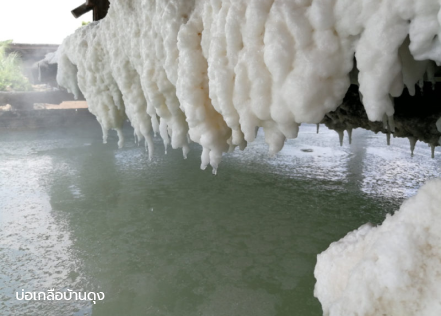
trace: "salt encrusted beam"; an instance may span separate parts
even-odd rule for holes
[[[361,128],[372,131],[376,133],[380,132],[386,134],[387,143],[390,144],[390,137],[400,137],[413,139],[427,143],[433,148],[439,145],[439,139],[441,135],[437,128],[436,123],[441,116],[441,105],[439,101],[441,98],[441,83],[427,83],[417,88],[414,96],[410,96],[406,88],[402,96],[395,98],[395,112],[393,118],[393,122],[374,122],[369,120],[360,98],[358,87],[356,85],[352,85],[346,94],[342,104],[334,111],[327,113],[321,123],[341,134],[346,131],[349,135],[354,128]]]
[[[285,140],[296,137],[300,123],[318,123],[341,104],[351,82],[358,84],[363,105],[369,121],[389,121],[393,127],[394,98],[400,96],[405,88],[413,95],[416,83],[422,80],[433,81],[437,63],[441,64],[441,27],[438,19],[441,3],[437,0],[380,0],[376,1],[354,0],[196,0],[192,1],[172,0],[113,0],[107,16],[104,20],[79,29],[60,46],[58,82],[76,94],[82,91],[102,127],[105,139],[109,129],[120,131],[123,121],[128,117],[132,124],[138,139],[145,139],[151,155],[153,133],[160,133],[165,145],[171,144],[173,148],[181,147],[186,155],[189,140],[203,145],[202,168],[210,164],[215,172],[224,153],[253,141],[258,127],[263,129],[270,154],[275,154],[283,147]]]

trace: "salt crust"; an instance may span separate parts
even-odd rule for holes
[[[359,83],[363,102],[370,121],[380,121],[394,113],[393,97],[399,96],[405,86],[414,94],[416,82],[424,78],[432,80],[435,64],[441,63],[440,0],[187,0],[113,0],[106,19],[81,28],[64,40],[57,53],[58,63],[58,82],[77,96],[82,92],[88,101],[90,111],[95,114],[102,127],[105,142],[109,128],[117,130],[123,145],[121,128],[126,117],[130,120],[138,140],[145,139],[151,157],[153,150],[152,133],[159,133],[166,147],[182,148],[186,157],[189,139],[203,146],[202,169],[211,164],[215,173],[222,155],[238,146],[242,149],[255,138],[257,127],[263,127],[271,155],[282,149],[285,139],[297,137],[299,123],[317,123],[340,104],[351,82]]]
[[[325,316],[376,316],[380,315],[397,316],[434,316],[441,315],[441,218],[440,214],[441,196],[441,179],[434,179],[425,184],[415,196],[406,201],[394,215],[388,215],[382,225],[377,227],[367,224],[348,234],[339,241],[331,244],[329,248],[318,256],[314,274],[317,280],[314,294],[321,302]]]

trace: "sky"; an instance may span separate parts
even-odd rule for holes
[[[8,40],[12,39],[14,43],[47,44],[61,44],[64,38],[72,33],[81,26],[82,21],[92,21],[92,15],[91,11],[76,19],[72,16],[71,11],[85,2],[85,0],[0,0],[0,41]]]

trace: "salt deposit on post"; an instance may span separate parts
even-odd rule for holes
[[[318,260],[315,270],[317,281],[314,294],[321,302],[325,315],[333,316],[352,315],[374,316],[379,315],[398,316],[431,315],[441,315],[441,218],[439,214],[441,202],[441,178],[429,182],[421,188],[417,195],[405,202],[397,213],[389,215],[381,226],[375,227],[365,225],[350,233],[341,240],[330,245],[328,249],[318,256]]]
[[[275,154],[282,148],[286,138],[296,138],[299,123],[319,123],[327,112],[334,110],[341,102],[350,84],[349,74],[353,69],[355,59],[362,99],[370,120],[380,121],[394,114],[393,97],[401,95],[405,85],[413,94],[415,83],[420,79],[433,77],[434,62],[441,63],[440,23],[437,18],[441,3],[437,0],[219,0],[195,0],[191,1],[171,0],[113,0],[107,18],[78,30],[64,41],[58,52],[58,82],[76,95],[82,92],[86,98],[91,112],[95,114],[102,127],[105,142],[109,128],[117,130],[123,143],[121,127],[127,116],[133,126],[138,140],[144,139],[151,156],[153,151],[152,133],[160,133],[166,147],[183,148],[184,157],[188,151],[188,140],[195,141],[203,146],[202,169],[210,163],[215,173],[223,153],[254,140],[257,126],[263,128],[270,153]]]

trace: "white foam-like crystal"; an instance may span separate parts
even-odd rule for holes
[[[441,179],[434,179],[425,184],[415,196],[404,202],[399,211],[392,215],[388,215],[383,223],[377,227],[367,224],[348,234],[339,241],[331,244],[329,248],[318,256],[314,274],[317,280],[314,294],[321,302],[325,316],[347,316],[352,315],[375,316],[379,315],[398,316],[410,316],[419,315],[430,316],[441,315],[441,215],[440,211],[441,199]]]
[[[326,113],[335,110],[342,100],[351,82],[359,84],[361,97],[370,121],[379,121],[394,114],[393,97],[399,96],[406,86],[413,95],[416,83],[425,77],[433,81],[435,63],[441,65],[441,29],[438,17],[441,5],[438,0],[192,0],[112,0],[107,17],[80,29],[66,39],[58,50],[58,82],[77,96],[82,92],[88,101],[90,111],[95,114],[102,127],[105,141],[108,129],[119,130],[127,117],[133,126],[138,140],[145,139],[151,156],[153,149],[152,135],[159,132],[166,147],[183,148],[184,157],[188,151],[188,139],[203,145],[202,169],[209,164],[216,169],[223,154],[254,140],[256,127],[263,127],[271,156],[279,151],[287,138],[296,138],[300,123],[319,123]]]

